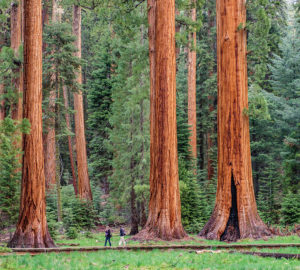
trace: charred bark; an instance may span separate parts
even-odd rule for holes
[[[53,247],[55,246],[48,231],[46,216],[45,189],[44,162],[42,138],[42,18],[41,13],[42,9],[40,0],[27,0],[24,4],[25,27],[24,30],[24,109],[23,114],[31,123],[31,133],[24,135],[23,152],[24,150],[22,174],[21,199],[19,218],[14,235],[8,245],[10,247],[19,247],[34,248]]]
[[[250,143],[248,110],[247,68],[246,51],[246,32],[243,27],[246,22],[246,3],[242,0],[219,0],[217,3],[217,47],[218,65],[218,182],[215,208],[210,219],[199,235],[211,239],[227,239],[236,240],[239,230],[240,238],[258,238],[271,235],[270,231],[262,221],[258,215],[253,186],[251,162]],[[237,210],[235,214],[235,201]]]

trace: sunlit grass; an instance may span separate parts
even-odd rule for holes
[[[159,241],[141,242],[133,241],[129,240],[130,236],[125,236],[126,241],[128,246],[132,246],[143,245],[141,246],[150,245],[227,245],[227,243],[219,241],[208,240],[199,238],[197,235],[190,235],[190,240],[166,241]],[[104,233],[95,233],[97,234],[92,234],[92,238],[86,238],[84,234],[82,234],[76,239],[71,239],[61,238],[57,239],[56,243],[66,243],[64,244],[73,243],[78,244],[82,247],[87,246],[104,246],[105,238]],[[300,238],[295,235],[290,236],[278,237],[269,238],[268,240],[260,240],[246,239],[230,244],[285,244],[292,243],[290,244],[296,243],[300,244]],[[119,240],[120,239],[117,233],[113,233],[113,237],[111,239],[112,246],[118,246]]]
[[[34,256],[27,255],[19,256],[0,257],[0,269],[53,269],[57,270],[98,269],[300,269],[300,265],[298,260],[291,260],[267,258],[262,258],[255,256],[236,254],[230,254],[226,252],[215,254],[208,253],[200,254],[193,252],[172,250],[166,251],[155,250],[147,252],[145,251],[117,251],[108,250],[104,251],[88,253],[84,252],[76,252],[68,254],[42,254]]]

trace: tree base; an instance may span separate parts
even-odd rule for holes
[[[14,235],[12,239],[10,241],[7,246],[10,248],[51,248],[56,247],[53,240],[48,232],[47,232],[43,237],[41,233],[33,232],[26,232],[24,233],[19,230],[17,230]]]
[[[219,240],[229,242],[234,242],[240,239],[250,238],[251,239],[257,239],[272,236],[271,230],[264,224],[256,212],[252,212],[248,213],[248,222],[239,222],[238,214],[237,201],[237,191],[233,176],[232,174],[231,185],[231,201],[230,210],[227,212],[228,208],[222,208],[218,205],[216,206],[212,215],[210,219],[199,234],[199,236],[207,239],[214,240]]]
[[[179,230],[174,230],[173,232],[163,233],[163,234],[158,231],[160,230],[154,229],[153,229],[148,226],[149,227],[146,227],[137,234],[134,236],[130,238],[130,240],[137,241],[159,241],[163,240],[165,241],[180,240],[188,238],[188,236],[183,229],[183,228]]]

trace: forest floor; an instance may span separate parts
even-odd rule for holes
[[[20,256],[12,253],[11,255],[4,257],[0,257],[0,269],[23,269],[27,270],[32,269],[61,269],[65,270],[72,269],[143,269],[225,269],[295,269],[300,270],[300,261],[295,259],[288,259],[262,258],[257,256],[247,255],[236,253],[230,253],[226,250],[199,252],[190,250],[176,250],[168,249],[164,251],[155,249],[148,251],[109,250],[109,247],[107,250],[94,252],[81,252],[40,254],[33,256],[28,254]],[[67,247],[74,245],[79,247],[96,246],[103,246],[105,237],[103,232],[88,234],[81,232],[77,239],[68,239],[64,236],[59,236],[55,241],[57,245]],[[189,239],[180,241],[169,241],[141,242],[131,241],[128,236],[125,237],[128,246],[175,245],[228,245],[224,242],[212,241],[201,239],[195,235],[190,235]],[[276,237],[265,240],[252,240],[246,239],[232,244],[300,244],[300,237],[296,235],[281,237]],[[250,249],[249,251],[288,253],[293,254],[300,254],[300,248],[294,247],[286,247],[288,248],[264,249]],[[116,229],[111,240],[113,247],[118,247],[119,237]]]

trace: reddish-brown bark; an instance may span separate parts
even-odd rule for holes
[[[71,136],[69,134],[68,136],[68,145],[70,158],[72,177],[72,182],[74,189],[75,195],[79,194],[78,193],[78,190],[76,178],[73,152]],[[63,89],[64,103],[64,104],[66,111],[65,116],[67,129],[71,132],[70,116],[68,112],[69,108],[68,93],[67,89],[65,86]]]
[[[215,208],[210,219],[199,235],[211,239],[220,239],[230,241],[234,241],[240,238],[257,238],[270,235],[270,231],[260,218],[258,214],[253,187],[250,149],[249,120],[247,112],[248,108],[247,71],[246,46],[246,31],[238,26],[246,24],[246,4],[244,0],[219,0],[217,3],[217,33],[218,79],[218,183]]]
[[[11,48],[13,49],[16,56],[19,57],[19,52],[20,46],[22,43],[22,3],[20,0],[16,3],[12,3],[11,14]],[[20,74],[13,81],[14,86],[16,90],[17,95],[17,103],[12,105],[12,119],[20,121],[22,118],[23,110],[22,106],[23,100],[22,94],[23,96],[23,74],[22,67],[21,65],[16,69],[14,71],[15,74]]]
[[[150,172],[150,191],[149,214],[146,226],[135,238],[160,238],[166,240],[170,240],[174,238],[180,239],[186,236],[181,221],[181,211],[178,176],[177,140],[176,121],[176,72],[175,49],[175,0],[153,1],[148,1],[149,11],[149,41],[150,59],[150,75],[155,75],[155,79],[151,77],[151,110],[150,115],[151,123]],[[155,69],[151,64],[155,58]],[[151,8],[155,8],[156,1],[156,10]],[[154,31],[152,27],[156,27]]]
[[[75,119],[75,128],[76,150],[77,158],[78,180],[78,193],[81,199],[92,200],[92,195],[89,178],[88,172],[87,159],[86,145],[85,132],[84,122],[83,103],[83,99],[82,92],[80,91],[74,94],[74,99]],[[75,45],[77,49],[76,56],[81,58],[81,7],[74,5],[73,8],[73,33],[76,38]],[[82,79],[81,68],[77,75],[77,80],[80,85],[82,83]]]
[[[24,136],[23,151],[24,149],[22,177],[21,200],[19,218],[14,235],[8,245],[10,247],[24,247],[28,248],[55,247],[54,243],[48,231],[46,216],[45,189],[44,162],[42,139],[42,18],[41,13],[42,9],[40,0],[27,0],[24,4],[25,27],[24,30],[24,108],[23,115],[31,122],[31,129],[30,134]]]
[[[190,36],[190,46],[188,49],[188,123],[190,127],[191,134],[190,135],[190,142],[192,157],[196,159],[197,157],[197,132],[196,109],[196,32],[193,32]],[[191,11],[191,19],[194,23],[196,20],[196,1],[192,0],[192,3],[194,6]]]

